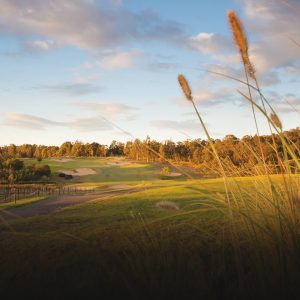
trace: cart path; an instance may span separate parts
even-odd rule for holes
[[[10,221],[18,219],[48,214],[58,211],[63,208],[80,204],[86,202],[100,199],[104,199],[108,197],[122,195],[137,192],[144,190],[135,188],[136,189],[131,189],[111,191],[106,191],[100,192],[96,194],[74,195],[61,195],[47,198],[43,200],[15,208],[11,208],[7,210],[0,210],[0,221]]]

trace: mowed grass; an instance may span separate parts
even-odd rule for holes
[[[158,181],[151,184],[143,191],[133,194],[105,199],[67,208],[53,214],[12,221],[9,228],[4,222],[0,227],[0,284],[2,293],[9,292],[13,294],[26,290],[34,282],[38,282],[34,290],[47,298],[42,292],[46,290],[53,297],[60,290],[76,295],[83,288],[88,292],[111,296],[114,292],[114,286],[118,285],[117,294],[122,290],[128,297],[133,293],[143,293],[146,278],[150,275],[152,283],[148,287],[155,285],[155,271],[152,267],[157,268],[162,253],[157,252],[158,257],[151,257],[153,247],[160,247],[161,240],[169,246],[178,225],[184,229],[181,233],[187,240],[191,240],[189,235],[194,231],[186,230],[186,221],[190,225],[201,220],[198,215],[188,214],[192,210],[192,204],[209,196],[209,190],[222,190],[222,185],[219,181],[207,182],[199,189],[198,181],[184,182],[178,182],[174,181]],[[164,200],[175,202],[179,207],[180,211],[166,210],[156,207],[157,203]],[[136,288],[133,283],[140,278],[137,284],[142,286]],[[143,272],[149,272],[145,278]],[[184,211],[187,215],[180,216]],[[150,267],[143,266],[144,262]],[[135,259],[131,261],[132,254]]]
[[[131,163],[128,165],[109,165],[109,163],[116,162],[115,158],[75,158],[67,162],[59,162],[52,159],[44,159],[41,163],[50,165],[52,173],[50,180],[55,181],[69,183],[88,183],[95,182],[93,183],[106,182],[127,182],[132,181],[136,182],[161,179],[160,171],[162,167],[158,164],[153,164]],[[97,172],[97,174],[84,176],[76,176],[71,180],[67,180],[57,177],[61,170],[74,170],[80,168],[90,168]],[[37,161],[33,159],[25,159],[25,164],[37,163]]]

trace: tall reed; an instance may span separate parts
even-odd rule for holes
[[[251,283],[259,285],[262,292],[266,292],[275,284],[282,294],[288,293],[288,285],[292,282],[300,282],[300,235],[299,228],[300,224],[299,203],[300,178],[297,174],[300,168],[299,149],[285,135],[281,119],[263,93],[258,82],[255,69],[248,52],[248,41],[241,21],[232,9],[227,15],[233,36],[234,42],[238,48],[245,73],[246,81],[226,76],[245,85],[248,89],[248,95],[239,92],[242,97],[251,104],[253,117],[255,123],[259,144],[260,154],[247,145],[256,158],[258,164],[263,163],[265,170],[263,174],[253,169],[248,171],[252,175],[252,179],[245,181],[234,178],[236,174],[230,162],[222,160],[216,151],[214,143],[205,125],[192,97],[192,92],[184,76],[179,74],[178,80],[187,99],[193,106],[207,137],[219,166],[220,176],[226,178],[225,184],[226,188],[227,202],[220,193],[200,204],[200,208],[194,211],[197,213],[209,207],[212,212],[216,211],[221,212],[227,222],[220,224],[219,231],[234,226],[233,230],[234,234],[228,239],[223,240],[223,246],[233,250],[231,255],[235,257],[234,261],[238,262],[233,271],[237,274],[237,284],[239,288],[246,288],[251,290]],[[276,132],[281,140],[283,156],[279,154],[273,139],[273,149],[281,166],[281,175],[273,177],[269,168],[277,166],[267,166],[259,134],[259,129],[256,116],[257,112],[267,120],[271,133]],[[224,268],[232,268],[223,260]],[[260,104],[255,101],[255,95],[261,100]],[[216,240],[216,247],[221,242]]]

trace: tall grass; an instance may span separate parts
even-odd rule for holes
[[[220,268],[224,270],[224,276],[231,276],[228,274],[236,274],[236,295],[240,295],[242,291],[266,297],[272,288],[283,297],[289,295],[300,281],[300,184],[300,178],[297,174],[300,168],[299,155],[299,150],[296,145],[290,142],[284,133],[282,123],[278,115],[264,95],[257,79],[255,69],[248,53],[248,43],[241,21],[233,11],[229,11],[227,16],[233,34],[233,38],[241,57],[242,65],[245,71],[245,80],[241,80],[231,77],[232,79],[241,83],[248,88],[248,94],[238,92],[251,105],[253,118],[258,136],[258,143],[260,144],[259,130],[255,114],[260,114],[267,120],[271,134],[276,131],[282,144],[282,156],[273,142],[273,148],[281,167],[280,177],[271,176],[271,168],[276,166],[266,166],[265,155],[260,145],[260,153],[255,153],[251,146],[247,145],[254,154],[258,163],[264,165],[264,172],[259,172],[253,168],[250,173],[254,179],[245,184],[233,178],[236,174],[231,163],[221,159],[216,150],[213,142],[192,97],[192,92],[184,76],[179,74],[179,82],[187,99],[193,106],[210,144],[212,152],[219,166],[220,176],[225,178],[225,194],[217,194],[203,203],[193,212],[198,213],[204,210],[213,212],[218,211],[223,217],[223,222],[217,221],[213,226],[217,232],[225,232],[225,238],[220,238],[220,234],[215,234],[211,247],[215,249],[229,249],[231,266],[226,259],[220,261]],[[260,104],[255,99],[256,97],[260,99]],[[211,234],[210,229],[206,234]]]

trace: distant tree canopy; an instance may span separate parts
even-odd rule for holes
[[[69,157],[89,157],[124,156],[134,160],[149,162],[161,162],[166,159],[181,163],[188,163],[199,168],[201,172],[205,173],[217,168],[217,164],[207,141],[199,139],[176,142],[169,140],[163,142],[159,142],[148,137],[144,140],[136,139],[123,144],[114,140],[109,146],[100,144],[95,142],[85,144],[79,141],[73,142],[65,142],[60,147],[54,146],[32,145],[26,144],[18,146],[12,145],[0,147],[0,156],[2,160],[22,158],[34,158]],[[267,164],[274,167],[279,165],[279,159],[283,156],[282,145],[279,136],[274,134],[259,137],[247,135],[240,139],[237,138],[233,135],[228,135],[221,139],[215,139],[213,142],[218,153],[223,162],[228,162],[232,168],[238,169],[240,173],[247,173],[247,170],[257,167],[261,164],[257,157],[261,155],[262,149],[264,159]],[[295,148],[295,152],[300,159],[300,128],[296,128],[285,132],[285,136]],[[259,144],[261,144],[261,150]]]

